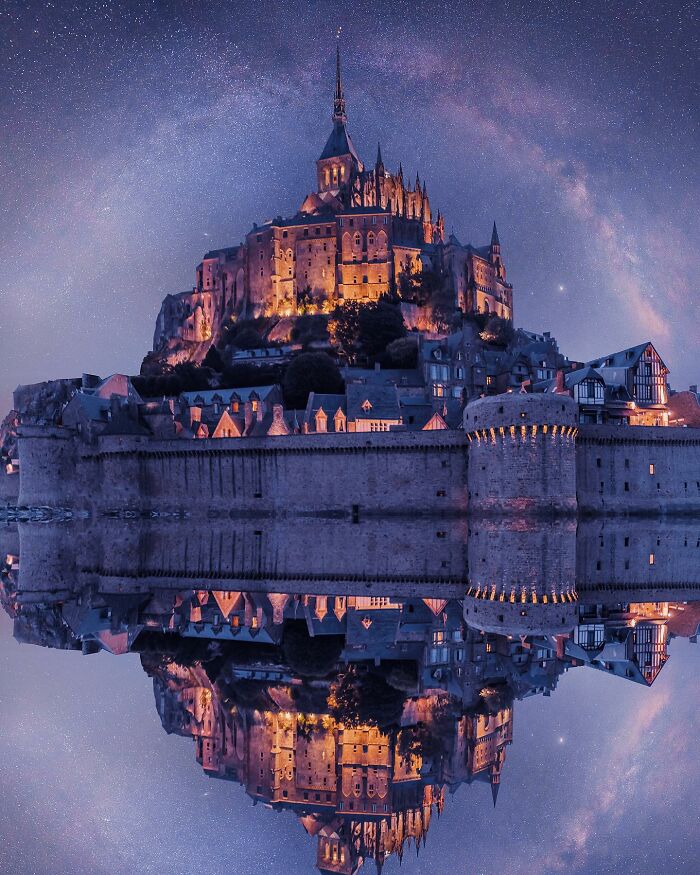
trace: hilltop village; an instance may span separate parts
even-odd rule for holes
[[[296,214],[255,224],[243,243],[207,252],[197,268],[194,289],[165,298],[157,318],[152,351],[145,357],[139,376],[116,374],[103,379],[93,375],[17,388],[13,408],[0,427],[0,501],[17,502],[22,461],[16,435],[38,428],[57,428],[85,447],[96,447],[103,438],[117,437],[173,443],[273,437],[365,433],[464,432],[470,405],[492,397],[523,395],[540,398],[541,403],[517,412],[518,437],[524,424],[540,429],[527,435],[563,435],[574,441],[580,426],[700,427],[700,397],[695,386],[673,394],[668,386],[668,369],[651,340],[583,362],[567,357],[551,334],[514,328],[514,290],[508,279],[496,223],[486,245],[463,244],[455,235],[445,236],[445,217],[431,203],[426,180],[409,181],[400,163],[396,173],[386,169],[380,145],[373,165],[363,163],[350,135],[338,52],[330,133],[316,163],[315,188],[304,197]],[[515,423],[499,402],[475,428],[466,428],[469,441],[514,434]],[[694,479],[684,485],[684,497],[694,496]],[[498,435],[487,429],[498,418]]]

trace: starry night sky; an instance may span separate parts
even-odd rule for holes
[[[350,130],[364,160],[372,161],[380,138],[386,166],[427,180],[432,205],[446,214],[446,230],[475,245],[486,243],[495,217],[515,295],[516,325],[553,332],[570,357],[588,359],[650,338],[656,343],[678,389],[697,381],[698,272],[698,26],[691,3],[618,2],[538,3],[461,2],[256,2],[90,3],[3,0],[0,4],[0,306],[0,408],[6,410],[15,384],[82,373],[137,372],[163,295],[192,287],[195,265],[208,248],[236,244],[255,221],[294,212],[314,183],[314,165],[330,129],[336,28],[342,26],[341,44]]]
[[[0,609],[0,787],[0,870],[17,875],[186,875],[197,870],[212,875],[258,875],[262,872],[307,875],[315,871],[315,844],[291,813],[255,806],[238,784],[208,778],[196,761],[193,741],[164,733],[157,716],[152,687],[136,656],[83,655],[18,644],[11,637],[11,621]],[[697,755],[699,679],[697,645],[674,639],[668,663],[650,689],[586,668],[575,668],[562,677],[551,698],[536,696],[514,703],[514,740],[508,751],[496,809],[487,784],[463,785],[447,801],[442,817],[434,819],[419,858],[410,847],[401,865],[391,856],[383,869],[389,875],[498,875],[505,872],[515,875],[627,875],[631,872],[697,873],[700,845],[697,787],[700,776]],[[374,875],[370,861],[361,872]]]

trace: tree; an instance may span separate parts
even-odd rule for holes
[[[349,359],[353,359],[359,343],[360,323],[360,316],[363,306],[359,301],[349,301],[335,309],[328,324],[328,330],[332,344],[336,347]]]
[[[405,336],[406,331],[401,310],[399,305],[383,298],[373,304],[367,304],[360,309],[359,318],[359,339],[360,345],[365,353],[371,356],[383,352],[391,342]]]
[[[223,327],[220,341],[218,345],[222,349],[232,346],[242,349],[253,348],[253,347],[246,345],[245,334],[242,343],[238,340],[240,335],[252,329],[255,333],[255,341],[254,346],[261,346],[265,345],[262,340],[270,329],[274,321],[264,317],[258,317],[254,319],[240,319],[229,323]],[[253,340],[253,335],[247,334],[251,341]]]
[[[221,373],[224,369],[224,363],[218,350],[213,344],[209,349],[202,363],[204,367],[210,368],[217,373]]]
[[[285,372],[282,385],[285,403],[288,408],[301,409],[305,406],[310,392],[337,394],[344,392],[344,383],[338,367],[334,360],[324,352],[316,353],[303,353],[292,360]]]
[[[328,317],[323,315],[302,315],[295,320],[295,324],[291,331],[291,339],[305,347],[314,341],[327,342],[329,338],[328,331]]]
[[[399,725],[404,703],[404,694],[388,684],[382,676],[372,671],[360,672],[354,667],[350,667],[345,671],[339,674],[331,686],[328,701],[329,710],[334,719],[349,726],[374,725],[382,729]]]
[[[246,350],[258,348],[266,346],[260,334],[254,328],[246,327],[237,333],[231,344],[240,350]]]
[[[226,367],[223,372],[221,379],[221,388],[229,388],[251,387],[271,385],[281,382],[283,370],[280,364],[266,364],[258,365],[245,362]]]
[[[506,347],[513,338],[514,330],[511,322],[496,315],[491,315],[487,320],[480,334],[480,338],[486,343],[502,347]]]
[[[437,331],[442,332],[447,332],[451,330],[453,320],[455,316],[454,294],[445,283],[439,287],[433,290],[430,300],[429,307],[431,315],[431,320]]]
[[[336,668],[342,649],[344,641],[343,636],[333,635],[321,635],[310,638],[305,621],[292,621],[285,624],[282,642],[282,648],[284,656],[288,665],[293,671],[302,676],[321,678],[325,677]]]
[[[414,270],[412,260],[408,256],[402,265],[398,275],[398,291],[400,299],[411,304],[415,302],[419,287],[419,280],[418,271]]]
[[[395,340],[388,344],[386,348],[386,353],[387,363],[389,367],[400,368],[416,368],[418,359],[418,336],[415,334],[409,334],[406,336]]]

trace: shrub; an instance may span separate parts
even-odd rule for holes
[[[286,369],[282,384],[285,403],[288,408],[299,409],[305,407],[310,392],[329,393],[334,394],[344,392],[344,383],[338,367],[335,361],[325,353],[303,353],[293,359]]]

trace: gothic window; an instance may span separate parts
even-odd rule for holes
[[[354,243],[355,247],[361,247],[362,242],[362,238],[359,232],[354,235]]]
[[[370,231],[368,235],[367,241],[369,246],[373,246],[375,242],[375,238],[374,233]]]

